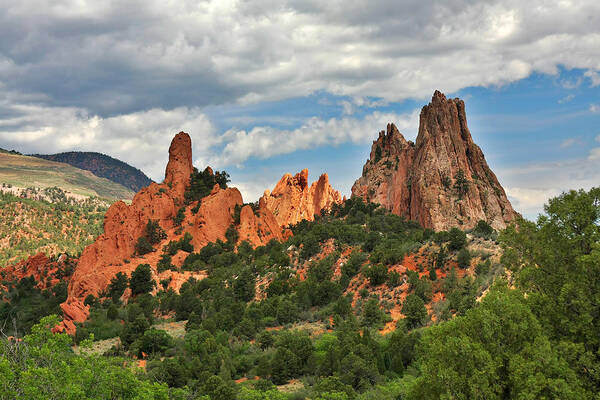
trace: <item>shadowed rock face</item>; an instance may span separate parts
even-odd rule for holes
[[[173,140],[169,149],[169,161],[166,169],[164,182],[160,184],[153,183],[136,194],[130,206],[121,201],[113,204],[107,211],[104,221],[104,233],[92,244],[85,248],[69,284],[67,301],[61,305],[65,318],[64,326],[69,333],[75,333],[74,323],[86,320],[90,309],[84,305],[85,298],[90,294],[97,296],[106,289],[113,277],[120,271],[129,276],[140,263],[151,265],[155,281],[165,280],[164,273],[158,274],[156,267],[164,246],[171,240],[178,240],[187,232],[191,233],[193,247],[197,252],[208,243],[219,239],[226,240],[225,233],[232,224],[236,206],[243,205],[242,197],[237,188],[221,189],[217,183],[209,195],[203,198],[199,206],[197,201],[185,206],[184,202],[192,171],[191,139],[187,133],[180,132]],[[238,228],[240,240],[247,240],[254,246],[263,245],[272,239],[281,240],[290,233],[283,231],[270,211],[262,202],[256,216],[249,205],[242,209]],[[144,233],[145,227],[150,219],[157,221],[168,237],[153,247],[155,251],[143,256],[135,255],[135,243]],[[182,283],[189,278],[190,273],[168,271],[172,282]],[[186,217],[180,227],[174,226],[173,218],[183,205]],[[173,257],[173,263],[180,267],[187,253],[181,251]]]
[[[480,148],[473,141],[467,125],[464,101],[457,99],[447,99],[441,92],[435,91],[431,103],[422,108],[416,144],[406,140],[393,124],[389,124],[386,131],[382,131],[373,143],[370,156],[363,168],[363,174],[352,187],[352,195],[380,204],[394,213],[417,221],[425,227],[437,230],[446,230],[452,227],[471,228],[480,220],[484,220],[497,229],[503,229],[516,215],[502,187],[488,165]],[[467,182],[459,178],[462,173]]]
[[[278,224],[283,227],[295,224],[304,219],[312,221],[315,215],[320,215],[321,211],[325,209],[329,209],[333,204],[342,202],[342,198],[339,192],[332,188],[327,174],[322,174],[318,181],[312,183],[312,185],[308,186],[308,170],[304,169],[293,177],[290,173],[284,175],[271,192],[267,190],[261,198],[260,202],[265,204],[265,207],[273,213]]]

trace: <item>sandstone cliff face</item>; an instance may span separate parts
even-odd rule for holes
[[[227,229],[232,225],[235,208],[243,204],[241,193],[235,188],[222,189],[216,184],[210,194],[202,199],[199,206],[197,201],[185,206],[185,218],[180,227],[175,227],[173,218],[184,202],[192,171],[191,139],[188,134],[181,132],[174,137],[169,150],[169,159],[163,184],[154,183],[140,191],[129,206],[123,202],[115,202],[106,213],[104,223],[104,233],[91,245],[84,250],[69,285],[67,301],[61,305],[65,318],[65,328],[72,334],[75,328],[73,322],[85,321],[89,312],[88,307],[83,304],[85,297],[91,294],[97,297],[109,284],[111,279],[119,272],[130,275],[140,263],[148,263],[152,268],[154,277],[157,283],[166,278],[171,278],[170,287],[176,290],[194,273],[168,271],[158,274],[156,268],[163,248],[169,241],[181,239],[187,231],[191,234],[193,247],[197,252],[208,243],[219,239],[224,240]],[[273,238],[281,240],[285,236],[270,210],[262,202],[257,216],[247,205],[241,213],[239,226],[240,240],[249,240],[253,246],[263,245]],[[135,244],[142,234],[149,219],[157,221],[167,234],[167,238],[153,247],[155,251],[140,257],[135,254]],[[172,263],[179,268],[188,254],[180,251],[173,258]]]
[[[503,229],[516,215],[502,187],[488,165],[480,148],[473,141],[467,125],[464,101],[457,99],[447,99],[441,92],[435,91],[431,103],[422,108],[416,145],[406,140],[393,124],[388,125],[386,132],[381,132],[377,140],[373,142],[370,158],[363,168],[363,174],[352,187],[352,195],[380,204],[395,213],[417,221],[425,227],[437,230],[446,230],[452,227],[471,228],[480,220],[484,220],[497,229]],[[466,178],[461,180],[461,173]]]
[[[285,174],[277,184],[272,192],[266,191],[259,201],[264,203],[266,208],[272,211],[278,224],[284,227],[295,224],[304,219],[312,221],[315,215],[320,215],[321,211],[329,208],[334,204],[343,202],[340,193],[332,188],[327,174],[322,174],[318,181],[312,183],[310,187],[308,185],[308,170],[304,169],[299,173],[294,176],[290,174]]]

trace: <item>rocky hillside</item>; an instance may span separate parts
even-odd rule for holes
[[[142,171],[124,162],[101,153],[93,152],[65,152],[51,155],[38,154],[32,155],[35,157],[68,164],[75,167],[92,172],[96,176],[104,178],[124,186],[136,192],[153,182]]]
[[[261,200],[265,202],[267,207],[272,211],[279,225],[283,226],[287,226],[295,224],[304,219],[312,221],[315,215],[319,215],[323,209],[330,209],[333,204],[338,204],[342,203],[342,198],[339,192],[333,189],[329,183],[329,178],[327,174],[322,174],[318,181],[313,182],[309,187],[308,182],[308,169],[304,169],[299,173],[294,176],[288,173],[283,176],[272,191],[266,190]]]
[[[496,229],[503,229],[516,215],[500,183],[489,167],[481,150],[474,142],[467,124],[464,101],[457,99],[448,99],[437,90],[430,103],[421,110],[418,136],[415,143],[406,140],[394,125],[390,124],[373,143],[369,159],[364,166],[362,175],[352,187],[352,196],[380,204],[395,213],[417,221],[425,227],[445,231],[451,227],[472,228],[482,219]]]

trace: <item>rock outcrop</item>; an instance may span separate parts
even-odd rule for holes
[[[364,166],[362,175],[352,187],[352,195],[380,204],[394,213],[417,221],[424,227],[439,230],[446,230],[452,227],[471,228],[480,220],[484,220],[497,229],[502,229],[515,218],[516,214],[496,176],[489,167],[480,148],[474,143],[467,125],[464,101],[457,99],[448,99],[437,90],[430,103],[422,109],[416,144],[406,140],[393,124],[389,124],[386,131],[382,131],[373,143],[369,159]]]
[[[63,254],[56,259],[50,259],[42,251],[15,264],[6,266],[2,270],[2,280],[5,284],[17,282],[24,278],[32,278],[37,282],[36,287],[42,290],[51,288],[58,284],[62,281],[69,278],[72,272],[72,269],[77,260],[69,257]],[[8,288],[0,282],[0,290],[5,290]]]
[[[84,250],[68,287],[68,300],[61,305],[65,318],[65,329],[72,334],[75,328],[73,322],[81,322],[87,318],[90,309],[83,303],[87,295],[97,296],[106,289],[113,277],[119,272],[130,275],[140,263],[151,265],[156,283],[164,279],[164,273],[158,274],[156,268],[164,245],[173,240],[179,240],[187,233],[191,234],[193,247],[197,252],[208,243],[219,239],[224,240],[227,229],[234,224],[235,209],[243,205],[241,193],[235,188],[222,189],[217,183],[210,193],[200,200],[185,205],[185,193],[193,170],[190,138],[187,133],[179,132],[172,141],[169,151],[169,161],[166,169],[164,182],[160,184],[153,183],[136,194],[130,206],[122,202],[115,202],[105,214],[103,234]],[[241,240],[249,240],[253,246],[266,244],[271,239],[283,239],[285,235],[273,215],[262,202],[256,216],[250,206],[243,207],[237,227]],[[142,256],[136,255],[135,246],[137,241],[144,233],[145,227],[149,220],[157,221],[166,234],[167,238],[155,245],[155,251]],[[178,290],[181,283],[189,278],[190,272],[168,271],[172,289]],[[177,267],[181,266],[187,254],[181,250],[173,258],[173,264]],[[184,222],[179,226],[175,226],[174,218],[180,207],[184,208]]]
[[[312,185],[308,186],[308,170],[304,169],[293,177],[290,173],[284,175],[271,192],[266,190],[260,200],[264,205],[268,209],[273,213],[278,224],[283,227],[295,224],[304,219],[312,221],[315,215],[320,215],[322,210],[328,209],[334,204],[338,204],[342,202],[342,198],[339,192],[332,188],[327,174],[322,174],[318,181],[312,183]]]

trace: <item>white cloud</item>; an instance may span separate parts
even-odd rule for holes
[[[567,138],[563,140],[560,144],[560,148],[568,148],[582,143],[581,137],[574,137],[570,138]]]
[[[575,96],[574,94],[570,94],[558,100],[559,105],[560,104],[563,104],[567,103],[571,101],[575,98]]]
[[[293,0],[283,2],[228,0],[162,2],[157,0],[130,3],[65,0],[50,2],[25,0],[17,2],[3,2],[0,9],[0,80],[13,90],[44,95],[51,105],[81,106],[103,115],[157,108],[167,109],[233,102],[251,103],[302,96],[321,90],[335,94],[359,98],[372,97],[395,101],[411,98],[426,99],[436,88],[450,93],[465,87],[502,85],[526,77],[534,71],[555,74],[559,67],[585,69],[595,85],[600,54],[600,23],[595,16],[600,15],[600,4],[596,0],[550,3],[544,0],[488,0],[475,3],[456,0],[440,2],[371,0],[322,2]]]
[[[561,193],[559,189],[553,188],[543,189],[511,187],[506,189],[507,194],[512,204],[514,209],[521,213],[526,217],[531,218],[535,218],[536,215],[542,212],[544,204],[551,198],[556,196]]]
[[[595,148],[591,149],[589,154],[588,156],[588,160],[593,161],[600,160],[600,148]]]
[[[46,154],[67,151],[98,151],[125,161],[141,169],[157,182],[162,180],[168,157],[167,149],[174,134],[183,130],[192,136],[194,164],[199,167],[210,165],[217,168],[240,166],[250,158],[264,159],[283,154],[325,146],[336,146],[347,142],[367,144],[389,123],[393,122],[410,138],[415,138],[418,125],[419,109],[402,115],[374,112],[360,119],[349,117],[327,119],[309,118],[302,122],[298,128],[290,130],[277,129],[270,126],[258,126],[249,131],[232,129],[222,133],[217,132],[212,122],[200,109],[181,107],[170,110],[155,109],[103,118],[97,115],[91,115],[82,109],[71,107],[47,107],[36,105],[8,105],[0,103],[4,114],[11,115],[0,119],[0,141],[4,147],[30,153],[41,153]],[[253,198],[259,190],[264,190],[273,179],[263,182],[257,177],[252,177],[258,181],[251,184],[241,182],[243,190]]]
[[[222,153],[216,156],[212,162],[218,165],[240,165],[250,157],[254,157],[263,159],[278,155],[291,153],[296,151],[309,149],[327,145],[334,146],[347,142],[367,144],[375,138],[380,130],[384,128],[389,122],[394,122],[400,131],[410,133],[407,138],[415,138],[418,125],[419,109],[403,115],[374,112],[361,119],[346,117],[338,119],[334,118],[326,120],[319,118],[310,118],[298,128],[291,130],[280,130],[266,126],[255,127],[249,131],[243,130],[230,130],[220,137],[224,145]]]
[[[587,189],[600,186],[600,147],[589,150],[587,157],[554,162],[533,163],[504,169],[500,167],[496,172],[502,179],[506,191],[515,209],[529,218],[534,218],[543,211],[543,205],[551,198],[565,191],[573,189]]]
[[[157,109],[105,118],[89,114],[83,110],[69,107],[48,107],[25,105],[16,105],[9,108],[16,114],[11,118],[0,119],[0,140],[6,148],[14,148],[31,153],[40,153],[47,154],[72,150],[101,152],[125,161],[141,169],[156,181],[162,181],[168,157],[167,149],[174,134],[182,130],[189,132],[193,139],[195,156],[197,160],[208,158],[207,147],[215,144],[217,140],[213,126],[206,116],[197,109],[179,108],[168,111]]]
[[[590,112],[595,113],[600,113],[600,105],[596,104],[590,104],[589,109]]]
[[[600,85],[600,74],[595,70],[589,70],[584,73],[584,76],[588,77],[590,79],[591,87],[595,87],[599,85]]]

